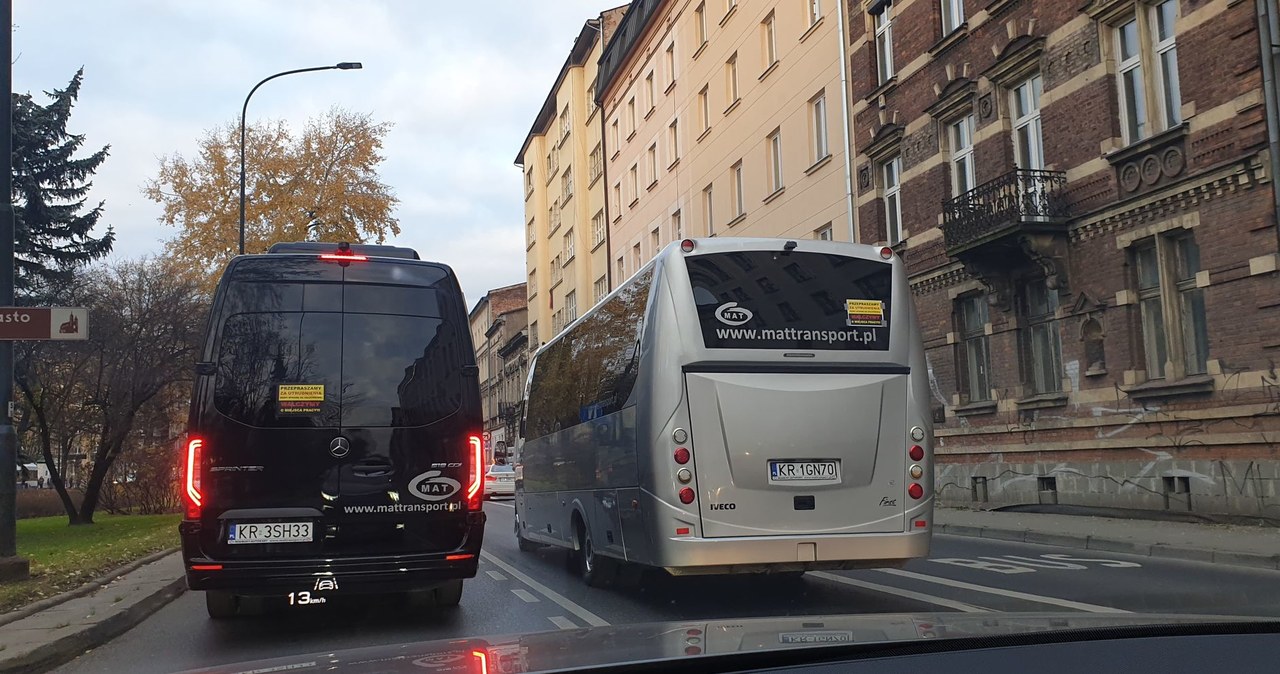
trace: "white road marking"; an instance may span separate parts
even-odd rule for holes
[[[990,612],[990,609],[962,602],[950,600],[922,593],[860,580],[821,571],[812,571],[807,574],[821,579],[853,586],[877,592],[915,600],[964,612]]]
[[[504,503],[505,502],[488,501],[488,504],[500,506],[508,508],[514,508],[514,504]]]
[[[1021,592],[974,584],[956,580],[928,575],[897,569],[875,569],[879,572],[926,582],[1017,599],[1047,604],[1093,613],[1127,614],[1132,612],[1122,609]]]
[[[609,623],[590,611],[530,577],[487,551],[481,550],[481,557],[496,565],[511,576],[524,583],[547,598],[569,611],[590,626],[597,627],[609,625]]]
[[[568,619],[562,616],[551,616],[547,618],[557,627],[561,629],[576,629],[579,627]]]
[[[507,580],[507,577],[499,572],[490,570],[485,573],[494,580],[497,581],[503,581]]]
[[[540,601],[537,597],[525,590],[518,588],[513,588],[511,592],[527,603],[534,603]]]

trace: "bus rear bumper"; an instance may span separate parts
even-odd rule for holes
[[[899,567],[911,560],[929,556],[931,531],[905,533],[831,535],[827,536],[778,536],[713,538],[673,537],[664,541],[663,567],[673,575],[727,574]]]

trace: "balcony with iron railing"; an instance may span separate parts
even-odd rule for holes
[[[1016,169],[943,203],[943,236],[948,254],[954,256],[1023,234],[1064,232],[1069,210],[1063,194],[1066,183],[1065,173],[1059,171]]]

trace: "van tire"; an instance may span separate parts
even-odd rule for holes
[[[239,607],[239,598],[230,592],[209,590],[205,592],[206,608],[209,618],[216,620],[224,620],[234,618]]]
[[[616,560],[596,553],[590,533],[584,523],[579,519],[575,519],[575,527],[577,531],[577,547],[571,554],[571,558],[575,563],[577,572],[582,578],[586,585],[597,588],[609,586],[616,576],[618,569],[618,564]]]
[[[541,546],[523,537],[521,530],[520,521],[518,515],[515,518],[514,530],[518,545],[518,549],[522,552],[531,552],[537,550]]]
[[[460,603],[463,591],[463,579],[454,579],[436,588],[433,593],[436,605],[442,608],[457,607]]]

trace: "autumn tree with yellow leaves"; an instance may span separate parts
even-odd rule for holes
[[[313,240],[381,243],[401,230],[393,213],[398,200],[389,186],[380,180],[378,169],[383,160],[383,141],[391,126],[387,123],[374,123],[369,115],[334,108],[308,123],[299,137],[282,121],[251,124],[246,131],[246,253],[261,253],[277,242]],[[239,124],[231,123],[206,132],[200,141],[198,152],[191,158],[176,154],[161,158],[158,174],[143,187],[144,196],[163,205],[162,222],[181,230],[168,244],[168,254],[212,284],[227,262],[238,252]]]

